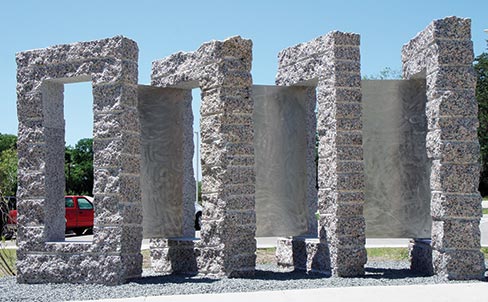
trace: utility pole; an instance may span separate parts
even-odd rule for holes
[[[199,158],[200,154],[199,149],[199,132],[194,132],[196,136],[196,149],[195,147],[196,153],[196,172],[195,176],[196,184],[196,202],[198,202],[198,188],[199,180],[198,182],[199,170],[200,161]]]

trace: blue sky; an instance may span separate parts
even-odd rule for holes
[[[401,68],[400,52],[402,45],[424,28],[434,19],[453,15],[472,18],[472,35],[476,56],[486,50],[486,41],[488,35],[482,31],[488,27],[488,0],[472,1],[420,1],[414,0],[404,1],[266,1],[262,0],[230,1],[145,1],[91,1],[13,1],[0,1],[0,23],[2,42],[0,49],[0,100],[2,116],[0,127],[0,133],[17,133],[16,103],[16,76],[15,53],[24,50],[47,47],[51,45],[98,39],[119,35],[124,35],[136,41],[139,46],[139,84],[149,84],[151,62],[181,50],[190,51],[197,49],[202,43],[214,39],[220,40],[236,34],[253,40],[253,78],[255,84],[273,84],[277,66],[277,53],[283,48],[309,40],[332,30],[355,32],[361,34],[362,75],[374,75],[386,67],[397,69]],[[67,129],[66,138],[67,143],[73,145],[82,137],[91,137],[92,126],[90,84],[85,84],[65,85],[65,96]]]

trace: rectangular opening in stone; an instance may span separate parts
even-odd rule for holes
[[[430,210],[430,196],[429,177],[431,164],[427,157],[426,146],[427,121],[425,112],[426,100],[426,85],[425,80],[362,80],[363,108],[363,142],[365,173],[365,204],[364,213],[366,221],[366,237],[413,238],[430,238],[431,221]]]
[[[91,236],[79,238],[75,235],[89,234],[93,230],[94,206],[91,198],[93,187],[93,155],[91,138],[93,126],[93,102],[91,82],[81,84],[77,82],[91,80],[84,77],[69,79],[56,79],[43,82],[42,87],[42,99],[44,119],[46,150],[45,160],[46,186],[46,193],[44,210],[46,214],[45,234],[47,242],[79,241],[83,243],[89,243],[93,240]],[[76,142],[71,145],[65,141]],[[78,83],[66,85],[68,83]]]
[[[201,97],[201,89],[197,88],[192,89],[192,105],[191,103],[193,118],[193,143],[194,149],[192,163],[193,163],[193,167],[195,191],[195,196],[194,200],[196,201],[194,213],[187,213],[188,217],[194,217],[195,237],[200,237],[200,231],[202,223],[202,216],[203,212],[202,201],[202,178],[201,155],[201,144],[200,119]]]
[[[64,81],[64,110],[65,132],[65,162],[64,166],[65,176],[65,198],[64,202],[66,213],[66,241],[84,241],[91,242],[92,236],[77,237],[77,235],[88,235],[92,233],[94,220],[93,187],[94,178],[93,169],[93,101],[92,84],[89,79],[73,79]],[[77,82],[83,80],[88,80],[88,82]]]
[[[306,234],[308,230],[308,221],[309,217],[307,201],[306,114],[307,87],[297,87],[260,86],[254,85],[252,93],[254,104],[254,138],[256,179],[255,196],[256,202],[257,236],[292,236]]]
[[[195,182],[192,171],[193,143],[193,134],[191,106],[191,90],[183,89],[159,88],[157,87],[138,85],[138,108],[141,126],[141,183],[143,210],[143,230],[145,238],[160,238],[194,236],[194,210],[190,205],[194,205],[195,194],[194,192]],[[190,229],[193,233],[189,234]]]

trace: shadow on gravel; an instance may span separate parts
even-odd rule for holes
[[[256,269],[254,277],[246,278],[247,279],[270,280],[278,280],[276,281],[285,280],[297,280],[314,279],[329,278],[330,275],[314,273],[306,273],[302,271],[297,271],[281,272],[262,270]]]
[[[281,272],[258,270],[256,270],[255,276],[251,279],[270,280],[295,280],[314,279],[331,278],[330,274],[306,273],[301,271]],[[366,274],[363,276],[358,276],[358,278],[367,279],[392,279],[390,280],[400,279],[420,277],[428,277],[426,275],[406,269],[373,268],[367,267],[365,269]]]
[[[413,271],[409,269],[400,269],[380,268],[376,268],[366,267],[365,270],[366,274],[359,278],[382,279],[401,279],[419,277],[430,277],[427,275],[423,274]]]
[[[155,284],[172,283],[176,284],[189,283],[211,283],[219,281],[219,279],[205,278],[198,277],[194,277],[190,275],[186,275],[170,274],[172,275],[149,276],[139,278],[130,280],[130,282],[141,284]]]
[[[329,275],[314,273],[307,273],[300,271],[281,272],[262,270],[257,269],[255,272],[255,276],[251,277],[245,277],[240,279],[270,280],[278,281],[295,280],[307,280],[326,278],[331,277]],[[190,283],[212,283],[222,280],[188,275],[170,274],[172,275],[148,276],[130,280],[130,282],[141,284],[154,284],[171,283],[175,284]]]

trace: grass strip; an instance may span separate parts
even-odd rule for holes
[[[15,265],[16,259],[16,250],[12,249],[8,249],[0,248],[0,277],[8,276],[12,276],[15,275],[16,271]]]

